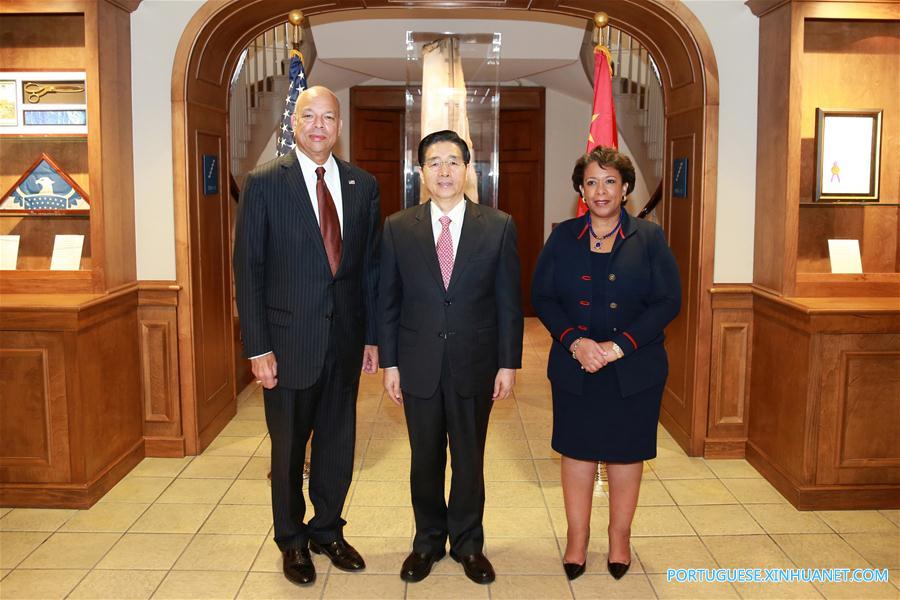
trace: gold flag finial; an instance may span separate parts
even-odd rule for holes
[[[292,43],[294,50],[300,51],[299,50],[302,40],[302,30],[301,26],[304,19],[304,15],[302,10],[296,9],[291,11],[288,16],[288,20],[293,26]]]
[[[602,11],[598,11],[593,18],[594,23],[597,28],[602,28],[608,25],[609,19],[608,14]]]
[[[603,53],[606,57],[611,69],[612,69],[612,58],[611,53],[607,46],[603,42],[603,36],[602,29],[608,26],[609,22],[609,15],[601,10],[594,15],[593,20],[594,25],[593,40],[595,44],[594,51]]]

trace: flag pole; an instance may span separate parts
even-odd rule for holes
[[[305,17],[302,11],[303,10],[295,9],[289,12],[288,19],[293,26],[292,35],[292,45],[293,49],[299,52],[302,41],[302,24]]]

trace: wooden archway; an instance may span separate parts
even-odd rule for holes
[[[258,34],[284,21],[289,10],[301,8],[307,16],[354,9],[398,7],[388,0],[314,2],[310,0],[218,0],[207,2],[194,16],[183,33],[175,58],[172,82],[175,227],[177,281],[181,287],[178,308],[180,389],[186,452],[195,454],[208,444],[235,413],[234,346],[231,288],[229,214],[230,204],[225,190],[214,196],[203,195],[199,166],[205,153],[227,158],[229,80],[244,47]],[[702,454],[707,420],[711,326],[710,290],[713,280],[718,112],[718,70],[711,44],[700,22],[684,5],[658,0],[620,0],[612,6],[600,0],[565,3],[555,0],[507,0],[500,6],[491,0],[452,0],[440,3],[440,9],[501,9],[530,12],[537,21],[544,12],[591,20],[597,10],[610,10],[610,24],[637,38],[658,62],[666,109],[664,181],[670,180],[673,157],[689,159],[688,197],[671,200],[671,186],[665,186],[665,228],[681,270],[684,292],[682,313],[667,331],[671,373],[664,398],[662,421],[673,436],[692,455]],[[222,181],[229,181],[229,160],[221,160]],[[418,2],[407,8],[433,8]]]

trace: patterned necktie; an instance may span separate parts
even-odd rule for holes
[[[448,287],[453,269],[454,263],[453,245],[452,236],[449,227],[451,220],[446,214],[439,219],[442,228],[437,241],[436,248],[444,285],[446,290]]]
[[[316,169],[317,181],[316,187],[319,217],[320,227],[329,264],[333,275],[335,275],[340,264],[342,248],[342,243],[340,225],[334,201],[328,189],[324,179],[325,168],[320,166]]]

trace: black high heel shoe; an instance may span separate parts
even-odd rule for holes
[[[630,567],[630,563],[626,564],[617,562],[610,562],[608,559],[607,563],[607,567],[610,574],[617,580],[622,578],[626,574]]]
[[[581,564],[564,562],[563,565],[568,580],[573,580],[581,576],[585,571],[586,566],[586,562]]]

